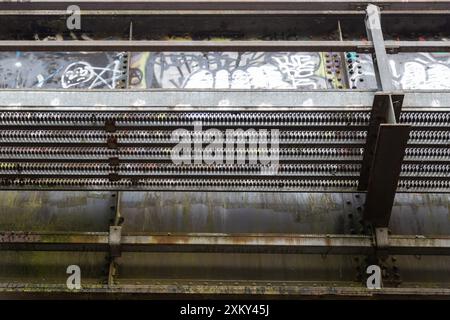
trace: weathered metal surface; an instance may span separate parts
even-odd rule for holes
[[[382,8],[393,10],[422,10],[426,9],[431,10],[443,10],[448,9],[449,2],[445,0],[425,1],[408,1],[408,2],[396,0],[376,0],[370,1],[352,0],[348,1],[298,0],[269,1],[253,0],[243,0],[239,1],[227,0],[205,1],[201,0],[187,1],[183,0],[167,1],[149,0],[125,1],[121,0],[105,1],[84,0],[72,1],[36,0],[30,5],[19,2],[4,2],[0,8],[9,10],[14,9],[29,10],[66,9],[69,4],[77,4],[87,9],[104,10],[128,10],[132,9],[137,10],[153,9],[164,10],[181,10],[186,9],[205,10],[209,9],[226,10],[303,10],[323,10],[324,7],[334,11],[339,10],[363,10],[370,3],[378,5]]]
[[[122,214],[125,220],[124,227],[124,232],[174,232],[199,233],[203,232],[222,233],[295,233],[302,234],[323,233],[338,233],[342,234],[350,232],[346,213],[351,213],[358,219],[358,208],[363,202],[363,196],[358,194],[345,197],[341,194],[271,193],[208,193],[157,192],[153,193],[139,192],[124,192],[122,199]]]
[[[411,195],[401,194],[397,194],[395,198],[389,226],[393,234],[411,234],[424,235],[428,234],[441,235],[447,235],[450,227],[450,195],[428,194],[417,194]]]
[[[364,259],[358,256],[303,254],[299,255],[285,254],[273,254],[221,253],[157,253],[135,253],[123,252],[121,257],[117,259],[119,275],[118,284],[130,282],[134,283],[139,282],[143,284],[153,280],[166,279],[188,279],[209,280],[229,280],[249,282],[260,280],[279,281],[348,281],[355,281],[356,273],[357,259]]]
[[[3,251],[0,257],[0,284],[10,283],[51,284],[65,284],[68,276],[66,270],[69,265],[79,265],[83,273],[82,275],[84,284],[102,284],[106,278],[106,274],[103,269],[106,261],[105,259],[106,255],[102,252],[64,252],[59,251],[49,252],[39,252],[35,251],[25,252]]]
[[[209,281],[193,282],[174,282],[164,283],[160,281],[149,285],[136,285],[128,284],[107,286],[103,285],[86,285],[81,290],[71,291],[60,285],[49,285],[11,284],[0,287],[0,297],[20,297],[32,295],[41,298],[48,299],[54,297],[65,297],[90,298],[94,297],[111,298],[125,297],[138,299],[142,298],[163,297],[205,298],[222,296],[223,298],[268,297],[273,299],[314,298],[318,299],[327,298],[337,299],[341,298],[376,299],[402,298],[445,299],[450,295],[450,289],[444,288],[419,288],[415,287],[405,288],[384,288],[380,290],[369,290],[365,288],[338,283],[318,283],[312,287],[310,283],[298,282],[272,282],[268,283],[256,281],[251,284],[236,282],[227,283],[226,281],[218,282]]]
[[[118,227],[111,227],[109,234],[109,240],[107,235],[98,233],[42,233],[0,232],[0,249],[5,250],[80,251],[105,251],[109,249],[107,245],[117,247],[113,250],[116,254],[119,250],[125,252],[213,252],[246,253],[276,253],[343,254],[364,254],[373,249],[371,237],[365,236],[325,235],[284,235],[244,234],[225,235],[215,234],[177,234],[163,235],[159,234],[139,235],[122,234],[120,238],[115,231]],[[397,241],[404,247],[408,247],[408,242]],[[441,239],[442,246],[445,250],[445,240]],[[410,243],[412,251],[415,243]],[[433,243],[433,239],[429,239],[429,243]],[[418,247],[417,252],[422,252]]]
[[[0,192],[0,230],[5,231],[39,231],[44,226],[46,231],[91,231],[96,232],[106,230],[108,225],[108,219],[112,216],[110,208],[112,204],[110,199],[111,195],[107,192],[15,192]]]
[[[269,254],[274,253],[292,254],[363,255],[371,254],[375,249],[383,249],[387,254],[402,255],[450,255],[450,237],[438,237],[388,235],[388,228],[376,228],[376,240],[370,236],[358,235],[341,235],[329,234],[325,235],[293,234],[232,234],[178,234],[174,233],[166,234],[120,234],[121,227],[115,226],[110,228],[109,236],[103,233],[56,233],[34,232],[0,232],[0,250],[51,251],[110,251],[112,256],[119,257],[122,252],[208,252]]]
[[[121,201],[122,215],[126,222],[123,227],[125,232],[140,232],[153,233],[157,232],[192,233],[240,233],[251,232],[256,233],[343,234],[351,232],[345,214],[351,214],[356,217],[361,213],[365,194],[332,194],[248,193],[154,192],[124,192]],[[86,231],[107,232],[109,221],[113,216],[111,193],[83,192],[63,192],[59,193],[38,191],[18,192],[11,191],[0,193],[0,231],[42,231],[41,225],[46,225],[46,231]],[[394,202],[390,227],[393,234],[416,235],[446,235],[450,225],[449,194],[397,194]]]
[[[364,199],[362,194],[352,198],[349,203],[340,195],[300,194],[247,194],[157,193],[123,193],[121,209],[124,219],[125,232],[245,232],[250,230],[256,232],[334,233],[349,233],[350,226],[347,214],[357,215]],[[300,279],[312,281],[319,286],[325,274],[330,276],[328,286],[336,287],[344,279],[357,287],[361,284],[355,280],[355,269],[358,263],[346,259],[338,260],[331,257],[296,255],[289,258],[284,255],[265,254],[267,258],[257,255],[251,258],[246,254],[166,253],[124,253],[118,262],[118,276],[116,280],[119,284],[142,285],[153,279],[173,278],[184,279],[219,279],[220,283],[227,279],[271,279],[272,284],[278,279],[293,281]],[[58,259],[49,252],[36,252],[24,253],[3,251],[1,257],[3,268],[0,274],[2,284],[9,283],[10,289],[2,292],[11,297],[12,291],[21,292],[12,282],[65,283],[65,268],[70,264],[81,264],[83,272],[83,282],[87,289],[90,283],[103,283],[107,273],[98,271],[107,264],[96,266],[88,253],[67,256],[63,261],[59,252]],[[400,237],[408,244],[418,241],[429,247],[424,250],[435,250],[439,248],[439,240],[430,241],[414,234],[440,234],[446,236],[450,221],[448,205],[450,199],[448,195],[403,195],[396,196],[390,228],[412,236]],[[446,257],[422,256],[411,257],[395,256],[404,282],[402,288],[420,286],[412,291],[425,295],[429,286],[445,287],[448,264]],[[103,208],[97,207],[95,214],[81,215],[65,230],[76,229],[94,217],[103,218],[107,224],[112,215],[109,200],[105,201]],[[411,254],[407,247],[400,245],[397,236],[389,238],[403,254]],[[41,291],[36,288],[33,292],[60,292],[53,286]],[[9,208],[1,211],[1,221],[8,217]],[[220,293],[223,287],[210,287],[210,293]],[[58,215],[63,216],[68,209],[64,209],[64,197]],[[186,287],[195,288],[195,280],[187,280]],[[259,290],[271,290],[267,281]],[[61,261],[61,266],[54,264],[55,260]],[[251,286],[252,280],[246,282],[245,286]],[[346,270],[346,277],[338,278]],[[9,267],[11,261],[15,261],[14,267]],[[96,278],[91,275],[97,271]],[[151,289],[144,294],[150,295]],[[0,222],[0,229],[5,229]],[[136,287],[129,287],[130,292]],[[360,263],[365,258],[359,258]],[[403,218],[407,213],[408,219]]]

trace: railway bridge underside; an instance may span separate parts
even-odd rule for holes
[[[67,1],[0,2],[0,253],[0,297],[165,297],[388,298],[397,297],[450,298],[450,1],[288,1],[216,1],[114,1],[69,1],[81,7],[81,29],[68,30]],[[371,265],[381,266],[382,289],[368,289],[366,268]],[[81,269],[81,288],[73,290],[67,286],[67,267],[75,265]],[[174,161],[174,150],[184,138],[189,147],[180,162]],[[267,134],[267,149],[261,150],[260,132]],[[226,134],[231,130],[235,133],[231,152]],[[219,161],[231,155],[233,161]]]

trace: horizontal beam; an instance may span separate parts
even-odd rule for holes
[[[444,0],[425,1],[425,0],[408,1],[400,0],[374,0],[370,1],[352,0],[282,0],[278,1],[274,0],[215,0],[211,1],[207,0],[98,0],[35,0],[31,2],[9,1],[5,1],[0,4],[0,10],[64,10],[70,5],[74,4],[78,5],[85,10],[281,10],[285,11],[294,10],[322,10],[325,8],[328,10],[350,10],[354,11],[363,10],[365,6],[370,3],[377,5],[385,10],[447,10],[450,5],[450,1]]]
[[[280,52],[288,51],[295,52],[320,52],[332,50],[336,52],[344,52],[348,51],[369,53],[375,51],[371,41],[317,41],[313,40],[305,41],[285,41],[283,40],[275,41],[249,40],[249,41],[238,40],[234,41],[209,41],[139,40],[133,41],[111,40],[89,40],[83,41],[79,40],[59,41],[60,40],[51,41],[18,40],[2,40],[0,43],[0,51],[47,51],[81,51],[85,52],[112,51],[126,51],[131,52],[154,51],[175,52],[179,51],[186,52],[211,51]],[[387,53],[410,52],[450,52],[450,41],[384,41]]]
[[[309,111],[313,110],[322,111],[342,111],[346,109],[350,111],[370,111],[376,92],[372,91],[348,90],[315,90],[311,91],[289,90],[181,90],[168,89],[134,90],[43,90],[1,89],[0,94],[0,111],[100,111],[190,111],[293,111],[300,110]],[[450,91],[414,91],[406,90],[401,92],[405,95],[402,111],[450,111]]]
[[[438,92],[418,90],[414,91],[407,90],[403,92],[405,93],[403,102],[402,111],[414,111],[414,109],[421,110],[419,109],[427,108],[427,111],[450,111],[450,91],[444,91]]]
[[[321,16],[343,19],[364,16],[365,12],[363,7],[356,10],[349,9],[345,10],[327,10],[327,8],[319,8],[307,10],[293,9],[295,10],[284,10],[280,9],[268,10],[257,10],[253,9],[237,10],[230,9],[220,10],[216,9],[194,10],[190,9],[176,10],[137,9],[131,10],[100,10],[86,9],[82,10],[83,17],[108,17],[112,16],[116,18],[147,16],[199,16],[203,17],[228,16],[238,17],[253,16],[263,17],[278,16],[322,17]],[[450,9],[441,9],[443,10],[424,9],[416,10],[412,9],[396,10],[383,10],[383,17],[399,17],[410,16],[414,17],[427,16],[431,15],[436,16],[450,15]],[[40,10],[22,10],[18,9],[10,10],[0,10],[0,17],[5,16],[32,16],[41,18],[44,17],[67,17],[67,11],[50,9]],[[433,17],[428,18],[433,19]]]
[[[237,253],[273,253],[308,254],[367,254],[373,252],[376,246],[372,237],[363,235],[342,235],[324,234],[320,235],[278,234],[269,235],[264,234],[159,234],[123,234],[121,240],[121,252],[214,252]],[[0,232],[0,250],[53,251],[109,251],[108,233],[104,232],[71,233],[63,232],[58,233],[36,232]],[[390,254],[419,255],[450,255],[450,237],[436,237],[393,235],[388,237],[388,245],[387,249]]]
[[[331,91],[265,90],[150,90],[143,91],[131,90],[33,90],[11,90],[0,90],[0,111],[24,111],[28,110],[39,111],[43,110],[54,111],[149,111],[148,106],[153,111],[266,111],[312,110],[316,108],[321,110],[344,109],[356,111],[369,110],[375,93],[370,91],[365,92],[349,90]]]
[[[130,52],[153,51],[177,52],[178,51],[186,52],[209,51],[244,51],[248,52],[259,51],[269,52],[300,51],[317,52],[333,50],[342,52],[346,51],[371,52],[371,43],[367,41],[263,41],[259,40],[243,41],[175,41],[171,40],[161,41],[142,40],[136,41],[108,40],[92,40],[82,41],[78,40],[68,41],[34,41],[20,40],[16,41],[4,40],[0,42],[0,51],[88,51],[92,52],[101,51],[126,51]]]
[[[265,253],[298,253],[321,254],[357,254],[362,251],[370,251],[371,245],[371,239],[362,237],[327,235],[304,235],[300,236],[296,235],[253,235],[185,235],[127,236],[123,236],[123,242],[122,246],[125,251],[147,251],[149,243],[155,250],[164,252],[168,251],[183,252],[220,252]]]
[[[385,40],[384,42],[387,53],[391,53],[408,52],[410,53],[415,52],[450,52],[450,41],[401,41]]]
[[[371,290],[359,285],[336,281],[311,285],[311,281],[307,282],[291,281],[287,282],[273,281],[201,281],[197,280],[181,281],[166,281],[158,279],[146,284],[95,285],[82,283],[82,288],[78,290],[69,290],[66,285],[56,284],[7,283],[0,283],[0,298],[11,297],[25,297],[33,296],[46,298],[57,297],[70,297],[81,298],[117,296],[132,294],[134,298],[155,296],[160,297],[164,295],[203,298],[220,296],[225,297],[242,297],[263,296],[277,298],[287,297],[291,299],[295,297],[306,297],[319,299],[324,297],[371,298],[417,297],[426,298],[450,298],[450,288],[432,288],[425,282],[421,287],[416,284],[408,288],[404,285],[400,288],[387,287],[375,290]],[[127,282],[121,279],[121,283]]]
[[[171,182],[164,184],[167,180],[159,179],[156,184],[144,184],[136,185],[133,181],[127,180],[121,180],[117,182],[112,182],[107,179],[97,179],[94,181],[87,181],[80,179],[69,179],[67,180],[49,179],[26,181],[25,179],[21,179],[4,185],[4,180],[0,181],[2,184],[0,187],[1,191],[11,190],[22,191],[67,191],[71,190],[76,191],[130,191],[173,192],[177,191],[184,192],[269,192],[273,193],[282,192],[287,193],[291,192],[295,193],[302,192],[328,192],[332,193],[343,192],[356,192],[357,179],[335,180],[304,180],[296,186],[284,186],[282,182],[276,182],[272,181],[259,183],[255,181],[250,181],[239,179],[226,183],[222,179],[218,181],[209,179],[206,180],[194,179],[179,181],[176,184]],[[416,188],[401,191],[404,192],[433,192],[448,192],[449,188],[448,184],[443,187],[430,188],[426,184]],[[290,184],[294,184],[300,179],[290,180]]]

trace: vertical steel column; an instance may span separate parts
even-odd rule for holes
[[[375,5],[369,4],[366,10],[366,16],[365,20],[368,39],[370,41],[372,41],[374,49],[373,60],[375,72],[378,81],[381,87],[381,91],[390,91],[394,90],[391,73],[389,69],[388,60],[385,47],[383,33],[381,27],[380,13],[380,9]]]
[[[375,49],[374,62],[375,70],[378,77],[382,92],[376,94],[374,99],[369,126],[358,188],[362,190],[367,190],[367,194],[364,215],[364,219],[369,222],[375,227],[384,227],[388,226],[406,147],[409,138],[410,126],[397,123],[400,115],[403,96],[399,94],[392,94],[393,87],[392,78],[389,68],[381,26],[379,8],[373,5],[367,6],[366,26],[369,40],[371,40]]]

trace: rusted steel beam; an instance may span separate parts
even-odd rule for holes
[[[28,296],[32,295],[50,297],[54,295],[65,297],[88,298],[94,296],[117,296],[131,294],[135,297],[144,296],[181,296],[190,297],[201,296],[202,298],[220,295],[224,297],[264,296],[275,298],[286,296],[290,298],[297,297],[324,298],[324,297],[375,298],[410,297],[441,298],[450,297],[450,288],[432,288],[426,285],[420,286],[395,288],[389,287],[373,290],[368,289],[362,286],[356,286],[343,282],[321,283],[311,286],[311,282],[305,282],[291,281],[287,282],[271,281],[200,281],[196,280],[182,281],[166,281],[157,279],[148,284],[124,284],[108,286],[102,285],[83,284],[80,290],[70,291],[65,285],[53,284],[7,283],[0,283],[0,298],[24,295]]]
[[[421,235],[389,235],[388,240],[384,247],[389,254],[406,255],[416,255],[418,251],[428,252],[433,255],[448,255],[450,252],[450,237],[446,236],[440,237],[429,237]]]
[[[60,250],[75,251],[109,251],[109,233],[103,232],[62,233],[28,232],[2,231],[4,232],[0,232],[0,250],[41,250],[56,251]]]
[[[259,253],[334,253],[338,254],[345,253],[359,253],[371,250],[372,246],[372,238],[365,236],[317,235],[273,235],[255,234],[233,235],[209,234],[191,234],[169,235],[165,234],[139,235],[123,234],[121,238],[121,251],[126,252],[234,252]],[[0,250],[35,250],[39,251],[54,250],[66,250],[105,251],[109,250],[109,244],[108,233],[55,233],[35,232],[31,233],[23,232],[1,232],[0,237]]]
[[[152,234],[145,235],[133,234],[123,234],[120,241],[121,251],[126,252],[212,252],[273,253],[312,254],[366,254],[372,252],[377,245],[371,236],[359,235],[342,235],[324,234],[320,235],[278,234],[271,235],[263,234]],[[109,240],[108,233],[65,233],[29,232],[0,232],[0,250],[53,251],[109,251]],[[389,237],[385,246],[390,254],[417,254],[450,255],[450,237],[435,237],[394,235]]]
[[[268,235],[264,234],[256,235],[251,234],[235,235],[201,235],[190,234],[186,235],[176,235],[124,236],[123,242],[122,246],[127,250],[138,251],[146,251],[149,244],[153,247],[155,251],[168,251],[187,252],[191,251],[198,252],[232,252],[255,253],[288,253],[351,254],[355,254],[371,250],[372,242],[370,237],[330,235]]]

